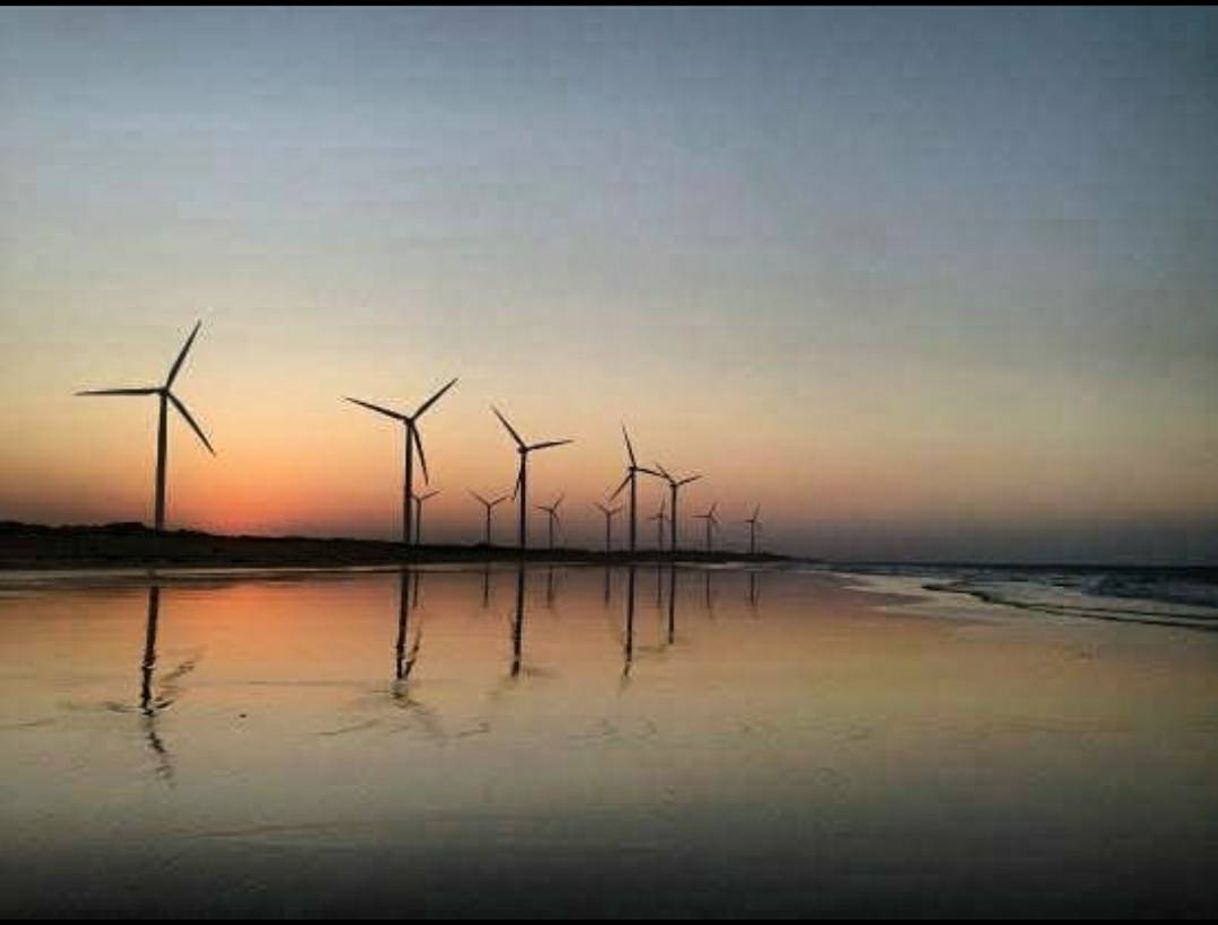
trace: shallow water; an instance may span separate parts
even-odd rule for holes
[[[1045,619],[982,604],[937,616],[936,604],[862,592],[832,574],[785,571],[504,567],[316,573],[9,576],[0,587],[0,915],[555,915],[1199,915],[1218,912],[1218,637],[1184,628]]]

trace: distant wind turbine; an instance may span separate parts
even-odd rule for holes
[[[485,498],[478,493],[471,490],[469,493],[479,502],[485,507],[485,536],[484,540],[487,546],[491,545],[491,529],[492,509],[501,502],[507,500],[508,496],[504,495],[496,498],[492,501]]]
[[[523,549],[527,548],[527,469],[528,455],[531,451],[573,443],[571,439],[553,440],[530,445],[526,444],[502,414],[492,405],[492,410],[509,433],[516,444],[520,460],[518,475],[512,497],[519,497],[519,547]]]
[[[760,506],[759,504],[754,508],[753,516],[740,522],[750,524],[750,534],[749,555],[755,555],[755,539],[756,531],[760,524],[758,517]]]
[[[413,495],[415,506],[415,542],[421,544],[422,538],[422,511],[424,502],[438,494],[440,490],[436,489],[423,495]]]
[[[677,510],[677,494],[680,487],[701,478],[700,473],[680,480],[676,479],[660,464],[656,462],[656,468],[669,483],[671,500],[670,521],[671,534],[670,551],[675,552],[677,548],[677,527],[678,523]]]
[[[637,474],[641,472],[652,475],[658,478],[662,477],[660,472],[638,465],[626,428],[623,423],[622,431],[628,453],[629,461],[626,475],[622,482],[608,500],[615,498],[629,483],[630,489],[629,535],[629,550],[633,554],[636,548],[637,507]]]
[[[184,418],[208,450],[214,456],[215,452],[204,433],[181,401],[172,393],[171,388],[182,366],[184,360],[201,326],[198,320],[173,364],[163,385],[138,388],[124,388],[80,391],[77,396],[114,396],[159,395],[159,409],[155,487],[155,530],[159,532],[164,530],[165,500],[165,480],[167,449],[167,418],[168,406],[170,402]]]
[[[704,519],[706,522],[706,532],[707,552],[712,551],[712,530],[719,528],[719,523],[715,515],[715,511],[717,507],[717,502],[714,502],[709,510],[705,513],[693,515],[695,519]]]
[[[422,444],[416,421],[448,390],[459,380],[454,378],[436,392],[421,405],[413,415],[406,415],[360,399],[346,397],[346,400],[401,422],[406,430],[403,497],[402,504],[403,532],[403,543],[409,546],[412,542],[412,522],[410,506],[413,495],[413,449],[417,447],[423,472],[424,482],[430,482]]]
[[[656,514],[650,516],[647,520],[653,520],[657,521],[657,550],[663,551],[663,535],[665,522],[669,519],[665,511],[665,506],[668,499],[662,499],[661,507]]]
[[[537,505],[538,509],[545,511],[547,513],[549,522],[549,549],[554,549],[554,526],[561,521],[558,513],[558,509],[566,495],[560,494],[552,505]]]
[[[594,502],[595,506],[605,515],[605,548],[606,552],[611,552],[611,518],[622,510],[621,506],[613,508],[609,508],[599,502]]]

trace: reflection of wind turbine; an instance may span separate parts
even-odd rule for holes
[[[669,483],[671,503],[670,520],[671,535],[670,540],[670,551],[675,552],[677,548],[677,494],[680,487],[701,478],[700,474],[695,475],[678,480],[676,479],[657,463],[656,468]]]
[[[537,505],[538,509],[545,511],[548,515],[549,527],[549,549],[554,549],[554,529],[556,524],[560,523],[560,518],[558,514],[558,509],[565,495],[561,493],[552,505]]]
[[[657,550],[662,552],[664,547],[663,540],[664,526],[666,521],[669,519],[665,511],[665,506],[668,499],[662,499],[661,507],[657,513],[647,519],[657,521]]]
[[[425,483],[429,481],[427,466],[416,421],[449,389],[459,380],[454,378],[436,392],[421,405],[413,415],[407,415],[364,401],[348,397],[346,400],[401,422],[406,429],[403,497],[402,506],[403,528],[403,543],[408,545],[412,544],[410,505],[413,494],[413,450],[417,447]]]
[[[415,509],[415,542],[421,544],[422,534],[422,512],[424,502],[438,494],[440,490],[436,489],[429,492],[423,495],[414,495]]]
[[[498,504],[508,499],[506,495],[498,497],[492,501],[485,498],[476,492],[470,491],[470,495],[473,497],[485,507],[485,534],[484,541],[487,546],[491,545],[491,529],[492,509]]]
[[[636,548],[637,503],[637,474],[641,472],[661,478],[660,472],[644,467],[638,466],[628,434],[623,424],[622,430],[629,458],[626,475],[622,482],[608,500],[615,498],[629,483],[630,489],[629,534],[629,550],[633,554]]]
[[[152,688],[156,659],[156,647],[158,628],[160,589],[159,585],[151,585],[148,590],[148,596],[145,644],[141,666],[141,683],[140,710],[144,718],[145,733],[150,747],[154,753],[158,763],[157,776],[172,783],[173,771],[170,755],[156,729],[156,722],[160,710],[169,704],[154,696]]]
[[[80,391],[77,396],[114,396],[159,395],[159,417],[157,443],[157,457],[155,481],[155,528],[158,532],[164,530],[165,498],[165,481],[167,446],[167,420],[168,406],[171,402],[175,408],[185,419],[208,450],[215,456],[214,450],[203,432],[184,405],[171,391],[172,385],[194,340],[201,325],[197,322],[172,366],[163,385],[138,388],[124,388]]]
[[[605,515],[605,550],[607,553],[611,551],[611,518],[622,510],[621,506],[613,508],[609,508],[603,505],[599,502],[594,502],[595,506]]]
[[[759,504],[754,508],[753,516],[740,522],[750,524],[750,534],[749,555],[755,555],[755,539],[756,531],[760,523],[758,519],[760,506]]]
[[[695,519],[704,519],[706,522],[706,532],[707,552],[712,551],[712,543],[713,529],[718,529],[719,523],[715,515],[715,511],[717,507],[717,502],[714,502],[709,510],[705,513],[693,515]]]
[[[569,439],[547,441],[530,445],[525,443],[500,412],[492,406],[492,410],[507,430],[516,444],[520,460],[518,475],[512,497],[516,498],[519,494],[519,546],[522,550],[527,547],[527,468],[528,454],[533,451],[574,442]]]

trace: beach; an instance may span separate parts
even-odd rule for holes
[[[662,916],[1190,916],[1218,913],[1218,635],[1185,626],[1130,624],[1038,613],[923,589],[918,579],[851,575],[807,567],[550,566],[504,564],[307,573],[98,573],[70,580],[14,572],[0,576],[0,817],[7,835],[0,859],[0,913],[9,916]]]

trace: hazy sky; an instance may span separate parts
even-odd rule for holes
[[[55,9],[3,9],[0,22],[0,517],[54,523],[151,518],[155,400],[73,398],[76,389],[158,382],[197,317],[204,326],[177,389],[218,447],[213,460],[178,420],[170,430],[169,523],[230,531],[396,536],[400,525],[401,428],[339,400],[344,394],[410,409],[453,375],[462,380],[422,422],[436,496],[426,509],[429,538],[468,540],[481,530],[480,509],[465,492],[511,489],[516,453],[487,406],[494,401],[529,439],[573,437],[577,444],[536,456],[529,487],[538,504],[566,491],[570,541],[596,542],[604,523],[591,505],[621,478],[620,422],[628,423],[644,460],[706,475],[687,492],[687,513],[716,501],[729,521],[760,505],[770,547],[824,556],[1215,561],[1218,548],[1218,13],[1211,9]],[[648,514],[660,503],[658,484],[642,492]],[[736,523],[722,542],[744,542]]]

